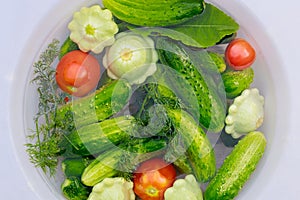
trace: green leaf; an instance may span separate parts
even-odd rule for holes
[[[201,14],[196,16],[190,20],[186,22],[176,26],[165,28],[161,28],[157,27],[153,28],[137,29],[133,29],[137,27],[130,26],[130,29],[143,35],[160,36],[166,36],[170,38],[181,42],[186,45],[191,46],[202,48],[213,46],[219,42],[225,37],[234,33],[239,29],[239,25],[235,21],[234,19],[229,16],[221,10],[216,7],[212,5],[207,3],[205,9]]]
[[[210,4],[207,4],[206,8],[202,14],[196,17],[182,25],[174,28],[174,30],[188,35],[198,42],[202,47],[206,47],[214,45],[222,39],[222,38],[235,32],[238,30],[239,26],[231,17],[227,15],[222,11]]]

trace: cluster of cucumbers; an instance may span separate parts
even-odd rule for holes
[[[157,135],[150,136],[143,126],[148,123],[138,118],[141,110],[134,113],[124,114],[124,110],[133,98],[133,93],[137,87],[132,85],[125,80],[107,80],[92,94],[61,106],[56,113],[56,123],[66,134],[60,145],[63,159],[62,166],[66,179],[62,187],[64,194],[72,199],[86,199],[93,186],[108,177],[125,176],[133,172],[140,162],[160,155],[167,161],[173,163],[181,173],[193,173],[199,183],[209,183],[203,195],[205,200],[219,200],[233,199],[238,193],[255,169],[265,150],[266,140],[261,132],[253,131],[241,139],[219,169],[217,169],[214,149],[207,136],[208,132],[220,133],[223,129],[227,110],[227,99],[243,91],[253,80],[253,70],[249,69],[242,72],[224,72],[222,76],[215,77],[214,73],[197,62],[199,58],[213,59],[207,51],[197,51],[169,38],[158,36],[154,38],[159,58],[159,64],[168,68],[158,68],[156,73],[149,77],[149,84],[144,84],[144,88],[151,89],[150,98],[153,107],[157,104],[163,105],[163,112],[156,122],[166,119],[166,124]],[[112,11],[117,18],[138,26],[154,26],[175,25],[190,19],[204,10],[205,6],[203,1],[188,1],[184,3],[174,0],[150,0],[145,8],[143,1],[133,0],[103,0],[104,6]],[[68,38],[61,49],[64,53],[78,47]],[[169,68],[176,71],[176,75],[168,72]],[[143,105],[138,109],[148,109]],[[186,84],[191,90],[186,91]],[[220,82],[224,88],[220,89]],[[149,13],[154,17],[149,18]]]

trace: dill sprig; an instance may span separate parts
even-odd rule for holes
[[[59,41],[55,39],[48,45],[45,51],[41,53],[38,61],[33,64],[34,72],[34,77],[31,82],[37,86],[37,91],[39,99],[38,110],[36,114],[33,119],[35,124],[35,130],[32,130],[32,134],[27,137],[32,141],[26,144],[28,155],[29,153],[30,160],[36,167],[40,167],[45,173],[49,173],[51,176],[55,174],[58,162],[58,155],[60,151],[59,146],[60,139],[61,137],[60,132],[56,125],[55,120],[54,122],[56,112],[58,105],[63,102],[63,98],[61,96],[58,91],[58,87],[55,81],[55,70],[52,66],[59,54]]]

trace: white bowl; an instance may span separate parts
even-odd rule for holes
[[[264,125],[259,129],[266,134],[268,144],[265,154],[257,169],[251,177],[240,193],[237,199],[258,199],[258,197],[263,191],[262,186],[269,184],[274,180],[274,171],[278,163],[283,148],[285,148],[281,141],[287,136],[282,134],[283,132],[288,133],[289,109],[287,101],[289,93],[285,72],[282,68],[276,49],[264,31],[262,26],[249,10],[236,0],[227,1],[215,0],[211,0],[212,3],[219,6],[225,11],[235,18],[242,28],[239,34],[251,41],[258,53],[257,61],[253,67],[255,71],[255,79],[253,87],[258,87],[265,99],[265,118]],[[13,140],[18,158],[28,182],[35,193],[42,199],[64,199],[60,193],[60,183],[55,179],[49,179],[39,170],[34,167],[30,162],[24,146],[27,141],[26,136],[30,127],[34,127],[32,117],[35,113],[37,105],[37,96],[33,87],[29,83],[32,77],[32,65],[34,61],[38,59],[38,55],[45,49],[47,45],[54,38],[62,40],[67,36],[66,26],[71,18],[74,11],[78,10],[83,5],[90,5],[100,1],[92,0],[87,2],[77,1],[73,1],[70,7],[70,0],[62,0],[41,22],[27,44],[17,67],[18,74],[15,74],[15,80],[14,85],[17,90],[11,100],[11,105],[10,110],[12,122],[17,121],[21,123],[17,126],[11,122],[12,134]],[[285,105],[284,108],[280,105]]]

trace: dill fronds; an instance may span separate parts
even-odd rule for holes
[[[58,155],[60,151],[59,144],[61,136],[59,131],[54,121],[57,108],[59,104],[63,102],[63,99],[60,95],[58,91],[58,87],[55,81],[55,69],[51,67],[55,61],[59,54],[59,41],[55,39],[48,45],[45,51],[41,53],[38,61],[33,64],[34,72],[34,77],[31,82],[37,86],[37,91],[39,99],[38,110],[35,116],[34,115],[35,130],[33,130],[31,135],[28,136],[31,142],[26,144],[28,155],[29,153],[30,160],[36,167],[40,167],[45,173],[49,173],[51,176],[55,174],[58,162]]]

